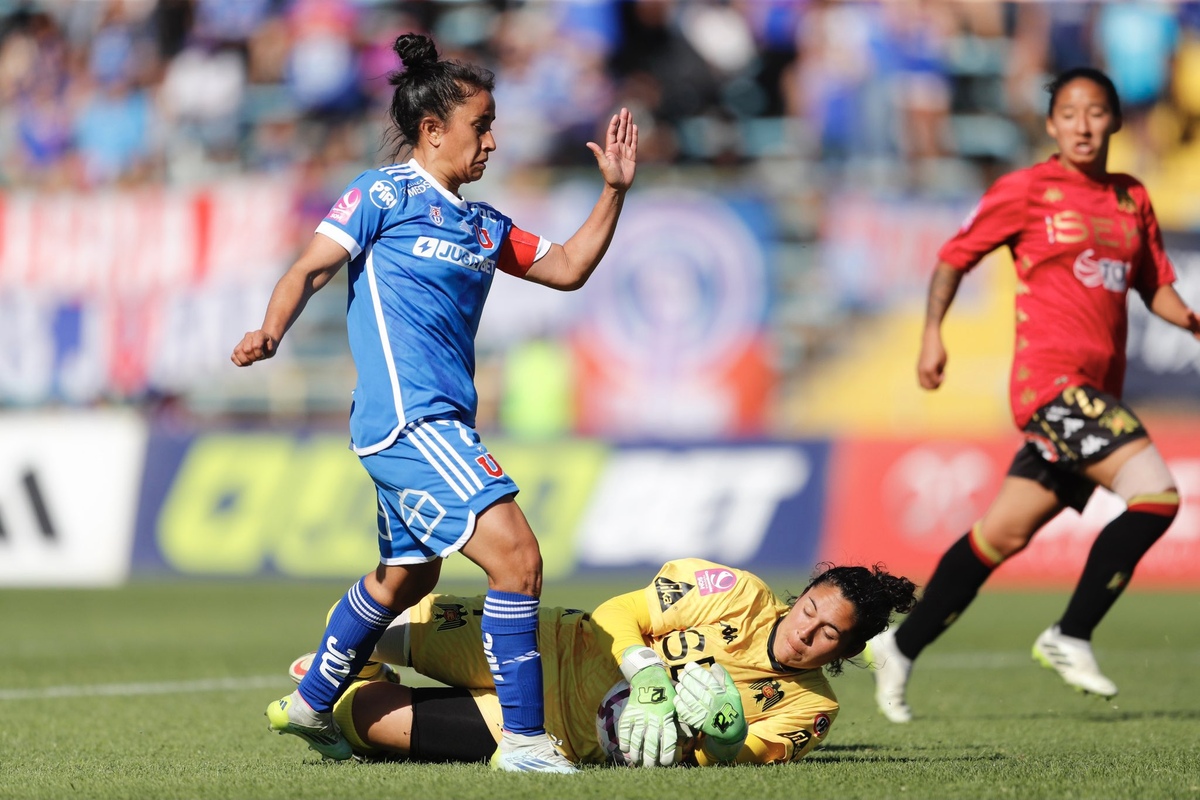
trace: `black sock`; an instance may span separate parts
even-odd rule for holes
[[[1111,521],[1097,536],[1075,590],[1059,623],[1060,633],[1089,641],[1093,631],[1126,587],[1139,560],[1169,527],[1175,516],[1131,510],[1126,511]]]
[[[926,646],[934,641],[967,608],[995,567],[984,563],[972,548],[969,532],[951,546],[942,557],[923,592],[922,598],[897,630],[895,641],[901,654],[914,660]]]

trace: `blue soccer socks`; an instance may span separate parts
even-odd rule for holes
[[[537,634],[539,599],[521,594],[489,590],[486,595],[482,623],[484,651],[492,673],[502,711],[504,729],[512,733],[528,735],[544,732],[544,707],[542,662],[537,647]]]
[[[364,578],[350,588],[336,606],[331,614],[319,648],[308,671],[299,686],[298,691],[315,712],[328,712],[348,684],[350,677],[356,674],[370,658],[383,632],[397,615],[373,599],[366,590]]]

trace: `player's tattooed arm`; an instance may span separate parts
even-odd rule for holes
[[[946,314],[956,294],[963,277],[964,272],[944,262],[939,262],[931,278],[928,294],[926,313],[926,326],[940,325]]]
[[[944,262],[939,262],[931,279],[928,293],[925,325],[917,368],[919,384],[924,388],[931,390],[938,388],[943,380],[947,357],[941,334],[941,324],[956,294],[964,272]]]

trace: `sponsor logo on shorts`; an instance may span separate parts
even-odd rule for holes
[[[382,179],[374,182],[369,190],[369,196],[373,204],[380,209],[387,210],[392,208],[398,203],[398,194],[395,185],[389,180]]]
[[[829,730],[831,723],[830,717],[823,713],[816,714],[814,721],[814,732],[818,738],[823,737]]]
[[[1059,460],[1060,456],[1057,448],[1050,439],[1031,433],[1027,433],[1025,438],[1036,446],[1042,458],[1049,463],[1055,463]]]
[[[330,211],[326,218],[345,225],[351,218],[361,202],[361,194],[360,190],[356,188],[352,188],[342,196]]]
[[[418,537],[423,541],[429,537],[446,514],[445,510],[428,491],[407,489],[399,495],[400,511],[404,524],[415,534],[425,533]]]
[[[781,735],[791,741],[793,746],[791,761],[799,761],[803,754],[805,748],[811,740],[812,736],[810,732],[804,729],[796,731],[784,732]]]
[[[759,705],[761,710],[765,711],[777,704],[783,699],[785,693],[781,688],[779,681],[771,679],[762,679],[749,684],[756,693],[753,698]]]
[[[737,584],[737,578],[731,571],[724,569],[706,569],[695,573],[696,581],[696,586],[702,596],[729,591]]]
[[[1080,453],[1084,458],[1089,457],[1099,452],[1110,443],[1108,440],[1098,436],[1089,435],[1084,437],[1080,445]]]

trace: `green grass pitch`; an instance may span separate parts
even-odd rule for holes
[[[1161,798],[1200,798],[1200,635],[1198,595],[1130,591],[1098,631],[1095,643],[1100,663],[1123,690],[1113,702],[1076,694],[1028,658],[1036,633],[1056,618],[1066,601],[1063,593],[984,592],[960,623],[928,650],[916,670],[909,697],[919,718],[907,727],[889,724],[874,712],[870,675],[851,666],[835,683],[843,708],[826,745],[801,763],[779,767],[649,771],[588,768],[579,776],[497,775],[480,766],[323,763],[296,739],[268,734],[263,714],[266,704],[291,689],[284,671],[291,659],[314,644],[327,608],[346,587],[322,582],[138,582],[117,591],[0,590],[0,798],[457,798],[740,798]],[[640,582],[641,576],[614,584],[547,585],[547,604],[586,607]],[[800,579],[770,582],[779,591],[800,589]],[[444,586],[443,590],[479,592],[480,584]]]

